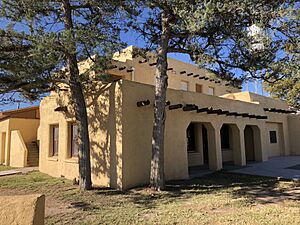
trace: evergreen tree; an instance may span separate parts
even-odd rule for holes
[[[295,8],[296,1],[288,0],[277,0],[273,1],[263,0],[252,1],[248,0],[221,0],[157,0],[153,1],[143,1],[144,11],[137,23],[133,23],[133,28],[143,36],[148,44],[147,49],[155,50],[157,55],[154,114],[154,121],[152,141],[152,154],[150,184],[156,191],[164,188],[164,131],[166,116],[165,110],[166,98],[166,90],[168,86],[167,64],[167,53],[178,53],[189,54],[192,60],[200,66],[216,73],[220,78],[228,80],[234,85],[239,86],[242,82],[234,76],[241,73],[241,79],[249,72],[254,78],[259,76],[268,80],[276,78],[277,74],[270,65],[284,61],[278,58],[278,53],[284,49],[285,43],[281,38],[276,38],[278,23],[283,26],[287,23],[281,20]]]
[[[79,184],[81,189],[89,189],[93,186],[91,180],[90,147],[87,114],[84,92],[88,92],[89,85],[93,80],[101,80],[101,76],[91,77],[89,72],[85,73],[79,73],[79,60],[88,59],[94,62],[93,70],[103,75],[109,66],[109,61],[112,53],[120,49],[122,45],[119,38],[121,21],[125,11],[131,12],[132,8],[127,1],[102,1],[84,0],[80,1],[66,0],[55,1],[43,0],[1,0],[0,5],[1,10],[0,19],[5,22],[6,27],[0,29],[0,94],[17,92],[29,99],[35,100],[42,94],[59,87],[60,83],[69,87],[75,111],[75,116],[78,124],[79,164]]]

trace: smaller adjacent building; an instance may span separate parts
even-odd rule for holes
[[[5,165],[15,167],[38,166],[39,153],[38,146],[37,138],[38,130],[40,122],[39,107],[31,107],[20,109],[0,112],[0,163]]]

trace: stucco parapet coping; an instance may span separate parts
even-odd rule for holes
[[[58,161],[58,158],[56,157],[48,157],[47,160],[52,161]]]
[[[78,158],[67,158],[69,159],[65,159],[64,162],[69,163],[73,163],[78,164]]]

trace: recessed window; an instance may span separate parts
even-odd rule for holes
[[[70,153],[70,157],[78,157],[79,150],[78,139],[78,126],[75,124],[73,122],[70,126]]]
[[[50,128],[51,136],[50,134],[51,138],[49,139],[51,139],[50,148],[50,152],[49,156],[58,156],[59,144],[59,125],[51,125]]]
[[[199,93],[203,93],[202,85],[198,84],[196,84],[196,92]]]
[[[215,89],[212,87],[208,87],[208,95],[215,95]]]
[[[270,139],[270,143],[277,143],[277,135],[276,131],[269,131]]]
[[[181,83],[180,90],[187,91],[188,91],[188,82],[186,81],[181,81]]]

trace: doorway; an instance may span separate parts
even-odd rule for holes
[[[251,162],[255,161],[255,151],[254,138],[254,134],[253,130],[251,126],[247,125],[245,128],[244,133],[245,146],[246,160],[247,162]]]

